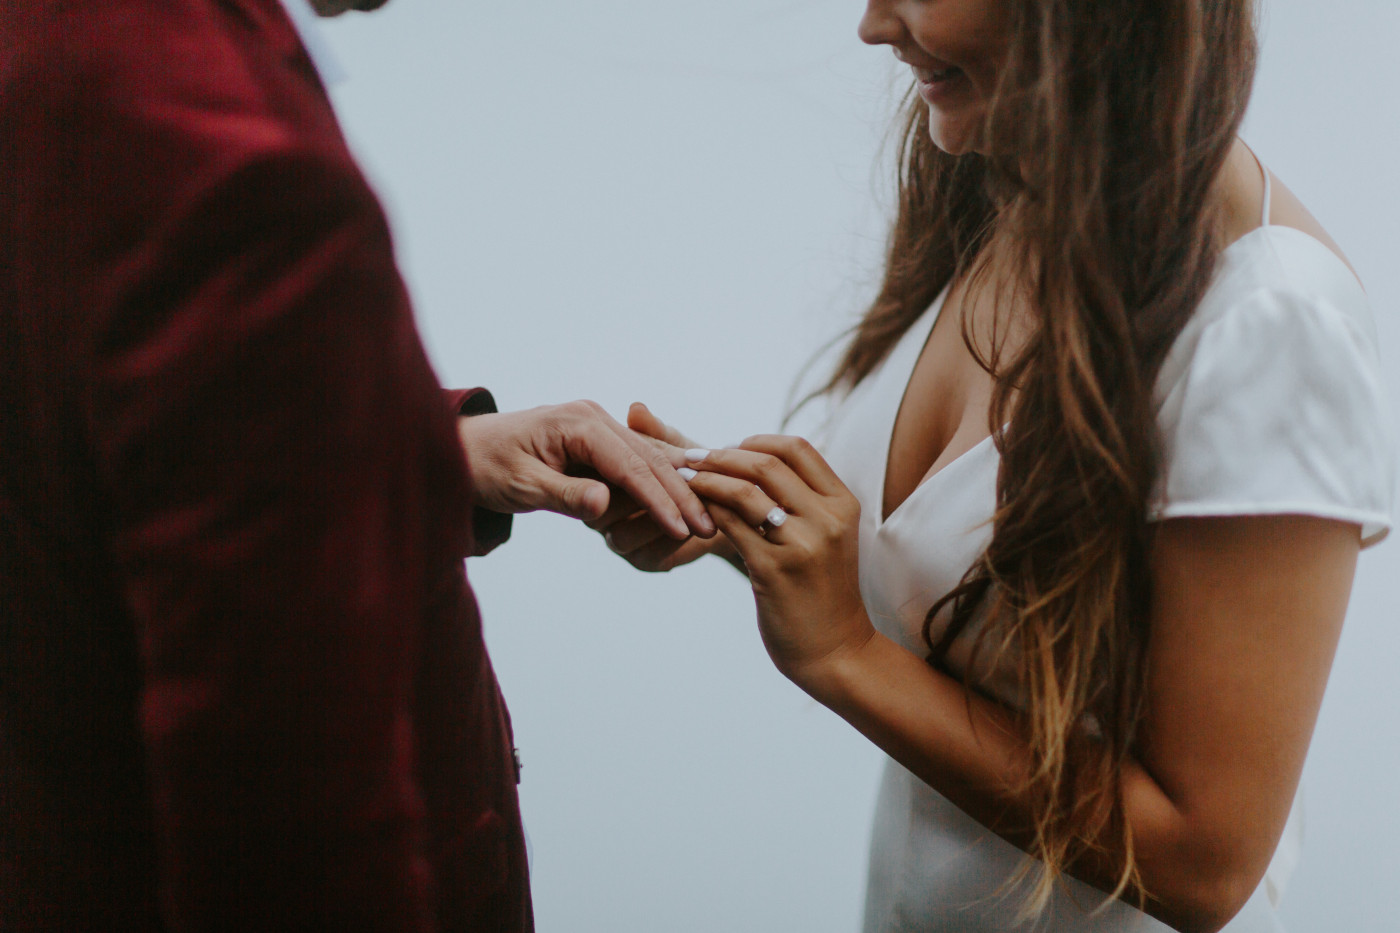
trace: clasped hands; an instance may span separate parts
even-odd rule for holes
[[[748,575],[755,597],[760,633],[771,659],[782,673],[810,691],[829,666],[858,651],[875,635],[860,596],[858,578],[859,503],[813,446],[802,438],[771,435],[751,437],[736,448],[705,450],[655,417],[644,405],[634,404],[627,415],[630,429],[653,440],[671,462],[685,461],[681,473],[716,522],[721,535],[679,539],[666,533],[655,517],[625,496],[616,496],[600,517],[587,523],[604,535],[609,547],[642,571],[667,571],[712,553],[730,559]]]
[[[761,636],[773,662],[784,674],[804,686],[822,667],[861,647],[875,634],[859,597],[857,554],[860,504],[811,445],[800,438],[759,435],[730,450],[703,450],[638,404],[632,406],[624,427],[593,402],[575,402],[512,413],[486,414],[458,419],[458,429],[480,505],[509,513],[545,509],[578,518],[603,534],[610,548],[644,571],[667,571],[711,552],[730,559],[748,575],[755,595]]]

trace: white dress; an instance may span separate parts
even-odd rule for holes
[[[1394,464],[1391,418],[1379,367],[1373,323],[1365,294],[1347,266],[1321,242],[1296,229],[1265,225],[1225,249],[1209,290],[1165,361],[1154,395],[1165,446],[1165,469],[1151,505],[1152,517],[1302,514],[1342,519],[1360,524],[1365,545],[1377,542],[1389,530]],[[990,540],[999,454],[989,438],[927,479],[886,519],[881,519],[884,478],[893,425],[910,377],[947,293],[898,342],[882,364],[837,405],[819,441],[830,463],[862,504],[858,574],[865,607],[878,630],[922,657],[927,653],[921,631],[927,609],[957,584]],[[887,760],[877,802],[871,845],[864,933],[1041,929],[1062,933],[1097,931],[1169,931],[1168,927],[1118,900],[1096,914],[1104,895],[1070,878],[1036,927],[1015,925],[1025,888],[1001,897],[1001,888],[1028,856],[984,828],[893,760]],[[1266,878],[1226,933],[1279,933],[1274,907],[1299,853],[1302,823],[1297,802]],[[974,673],[980,685],[1010,705],[1018,702],[1011,670],[983,670]],[[973,632],[956,640],[948,658],[955,670],[965,668]]]

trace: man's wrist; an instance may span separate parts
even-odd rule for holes
[[[469,439],[470,431],[462,428],[474,419],[484,415],[495,415],[498,409],[493,395],[485,388],[448,391],[449,403],[456,416],[454,424],[466,467],[472,496],[472,509],[470,517],[472,536],[471,556],[484,556],[509,539],[513,525],[513,515],[492,510],[480,504],[480,497],[472,477],[473,465]]]

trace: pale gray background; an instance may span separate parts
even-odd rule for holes
[[[619,415],[637,398],[706,443],[721,444],[777,427],[789,389],[809,356],[853,319],[870,292],[883,241],[889,170],[880,153],[896,90],[903,87],[887,50],[867,50],[854,38],[860,0],[515,0],[397,0],[382,12],[329,24],[326,35],[350,77],[333,92],[348,135],[389,208],[425,339],[445,384],[490,386],[505,409],[591,396]],[[610,931],[856,931],[878,753],[848,727],[786,682],[767,662],[754,629],[750,596],[738,575],[715,560],[659,578],[640,575],[606,552],[592,532],[553,516],[524,516],[507,547],[470,567],[524,757],[523,803],[534,846],[534,892],[542,932]],[[1400,175],[1397,171],[1400,9],[1393,0],[1273,0],[1265,18],[1263,67],[1246,137],[1347,248],[1373,297],[1396,401],[1400,355]],[[1307,771],[1308,836],[1303,863],[1284,904],[1291,932],[1397,930],[1400,740],[1399,544],[1366,553]]]

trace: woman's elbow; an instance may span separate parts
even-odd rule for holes
[[[1223,859],[1216,855],[1200,859],[1172,885],[1170,893],[1159,890],[1155,899],[1157,909],[1149,911],[1180,933],[1217,933],[1237,915],[1253,895],[1262,879],[1263,871],[1246,864],[1245,860]]]

